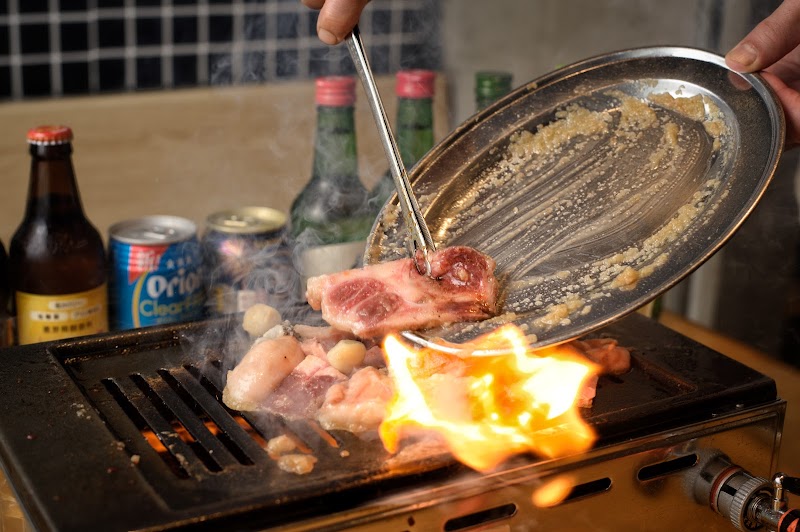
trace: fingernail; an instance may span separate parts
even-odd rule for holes
[[[325,29],[318,29],[318,36],[320,40],[326,44],[331,45],[338,44],[339,40],[333,33]]]
[[[756,61],[757,57],[757,50],[750,44],[744,43],[739,45],[738,45],[726,55],[726,59],[736,64],[735,66],[741,67],[742,69],[746,69]]]

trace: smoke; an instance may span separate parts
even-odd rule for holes
[[[231,54],[212,54],[210,57],[211,68],[209,77],[211,85],[228,85],[232,83],[233,79],[233,63]]]
[[[325,46],[316,36],[317,12],[298,3],[282,3],[260,12],[245,12],[240,31],[234,27],[230,51],[209,56],[209,78],[212,85],[226,85],[240,83],[269,83],[334,75],[355,75],[355,67],[345,45]],[[220,261],[207,260],[208,311],[211,315],[227,314],[230,320],[241,320],[241,313],[254,303],[264,303],[277,308],[283,319],[296,323],[320,324],[320,317],[305,305],[305,278],[317,273],[308,267],[307,253],[330,239],[308,227],[291,242],[285,242],[281,247],[269,246],[240,250],[240,255],[229,255]],[[402,68],[424,68],[437,69],[442,59],[438,26],[439,4],[431,0],[409,6],[388,0],[372,0],[362,14],[360,25],[366,48],[376,75],[391,74]],[[287,156],[287,148],[282,139],[311,143],[313,138],[297,138],[297,110],[280,101],[269,102],[277,111],[277,120],[263,126],[280,134],[276,141],[266,143],[262,148],[279,159]],[[368,184],[376,183],[386,168],[385,156],[381,152],[374,154],[375,164],[364,165],[364,156],[359,157],[362,181]],[[225,351],[231,354],[223,365],[229,370],[250,346],[238,335],[232,335],[231,345]],[[338,269],[352,268],[358,264],[364,252],[362,243],[349,243],[352,259]],[[270,185],[293,188],[298,178],[294,175],[271,175]],[[358,99],[363,98],[363,90],[357,81]],[[311,176],[313,162],[309,159],[307,176]],[[374,129],[356,134],[373,135]],[[288,214],[289,204],[280,209]],[[383,99],[392,98],[394,94],[386,94]],[[209,331],[212,336],[220,333]]]

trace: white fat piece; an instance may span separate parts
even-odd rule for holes
[[[262,336],[281,323],[282,318],[280,312],[271,306],[259,303],[253,305],[246,310],[243,317],[242,326],[247,333],[252,337],[256,338]]]

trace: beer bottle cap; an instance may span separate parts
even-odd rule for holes
[[[346,107],[353,106],[356,98],[355,87],[355,78],[347,76],[328,76],[316,78],[316,103],[319,105],[337,107]]]
[[[398,71],[396,77],[396,95],[402,98],[419,99],[432,98],[434,94],[435,71],[418,69]]]
[[[72,141],[73,137],[72,131],[68,126],[53,125],[37,126],[29,130],[27,134],[27,140],[29,144],[44,145],[51,145],[68,143]]]

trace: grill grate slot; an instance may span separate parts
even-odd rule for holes
[[[205,365],[202,370],[195,365],[185,363],[182,367],[193,376],[200,385],[221,404],[225,406],[222,402],[222,395],[221,391],[222,386],[219,366],[211,363]]]
[[[251,420],[242,416],[239,412],[229,409],[222,401],[222,394],[220,390],[221,387],[215,383],[220,381],[218,373],[214,381],[211,380],[212,376],[209,371],[203,372],[195,366],[186,364],[182,367],[193,376],[206,392],[216,399],[217,403],[236,423],[246,434],[247,438],[241,439],[245,442],[248,438],[256,443],[262,450],[266,450],[269,437],[267,431],[260,428]],[[249,448],[248,444],[243,443],[244,446]],[[216,364],[217,370],[220,365]]]
[[[164,444],[187,469],[192,473],[201,471],[191,471],[198,468],[196,462],[189,459],[195,456],[207,471],[217,472],[222,470],[220,464],[212,457],[207,449],[197,441],[196,436],[189,431],[157,392],[150,385],[147,379],[139,374],[132,374],[130,379],[143,395],[142,400],[135,404],[144,417]]]
[[[216,436],[241,465],[252,465],[266,460],[264,447],[252,435],[247,429],[239,420],[241,416],[227,408],[221,401],[221,394],[209,391],[196,376],[203,375],[199,371],[195,374],[188,370],[188,366],[166,372],[165,380],[178,388],[176,392],[183,397],[185,402],[194,404],[195,412],[202,419],[216,427]]]
[[[156,432],[142,415],[139,408],[136,407],[113,379],[104,379],[102,382],[105,388],[127,416],[131,420],[147,442],[173,473],[180,478],[188,478],[189,474],[178,459],[172,453],[162,441],[162,437]]]

